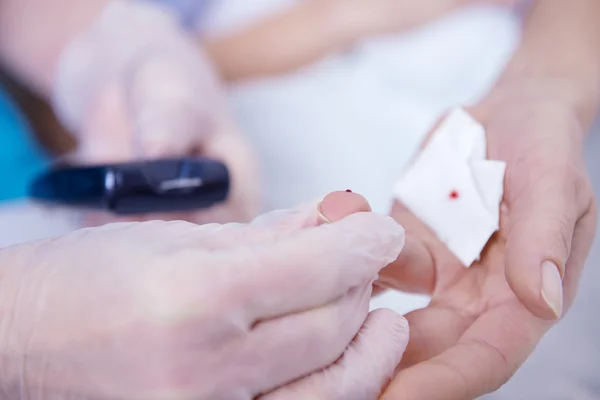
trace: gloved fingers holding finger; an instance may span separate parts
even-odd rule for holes
[[[253,378],[253,392],[257,394],[264,393],[331,365],[341,356],[363,324],[368,314],[371,291],[371,284],[367,283],[353,289],[336,301],[321,307],[259,323],[250,332],[248,347],[253,354],[257,349],[265,356],[254,365],[254,369],[247,369],[246,374],[251,373],[244,379],[249,381]]]
[[[202,245],[214,249],[232,248],[239,245],[250,246],[270,243],[290,237],[303,230],[313,228],[326,223],[333,223],[341,220],[357,212],[365,212],[370,211],[370,205],[364,197],[357,193],[339,192],[334,192],[325,196],[323,200],[310,203],[293,209],[272,211],[255,218],[250,224],[234,223],[221,224],[218,229],[209,232],[200,226],[196,229],[208,232],[202,239]],[[193,241],[198,241],[198,238],[194,235]]]
[[[409,329],[406,319],[393,311],[385,309],[379,309],[370,313],[364,324],[340,359],[330,366],[318,372],[312,374],[291,384],[276,390],[259,398],[261,400],[303,400],[307,398],[329,400],[374,400],[378,399],[383,389],[394,376],[394,372],[399,364],[407,344],[409,336]]]
[[[229,308],[240,309],[249,324],[262,320],[321,306],[334,300],[352,288],[375,279],[382,268],[397,258],[404,243],[404,232],[401,226],[388,217],[370,213],[356,213],[335,223],[302,230],[296,233],[267,243],[237,246],[230,251],[217,254],[223,267],[213,271],[213,285],[222,285],[223,292],[231,293]]]

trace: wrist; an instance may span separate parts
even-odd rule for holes
[[[537,59],[533,57],[521,57],[517,55],[509,65],[492,90],[487,98],[499,98],[506,97],[508,93],[527,98],[532,102],[543,102],[549,104],[556,104],[571,110],[576,117],[584,132],[586,132],[592,124],[600,106],[600,74],[588,64],[580,68],[554,67],[543,58]]]
[[[572,109],[581,125],[586,129],[592,124],[597,114],[600,103],[600,74],[587,66],[583,68],[553,68],[543,61],[539,62],[535,60],[529,61],[515,60],[506,70],[492,91],[503,91],[509,88],[534,95],[544,96],[544,100],[561,104]]]
[[[596,0],[574,0],[567,6],[560,0],[535,1],[526,23],[521,44],[498,83],[496,88],[521,87],[523,91],[530,90],[542,92],[547,100],[563,104],[573,108],[582,126],[586,128],[592,123],[600,104],[600,50],[597,39],[599,33],[600,3]]]

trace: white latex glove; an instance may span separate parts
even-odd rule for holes
[[[208,225],[200,226],[185,222],[120,223],[81,230],[60,238],[11,247],[0,251],[0,384],[6,398],[49,399],[142,399],[247,400],[265,395],[264,400],[283,399],[376,400],[398,364],[409,338],[405,318],[386,309],[368,314],[371,285],[381,268],[397,257],[404,243],[404,230],[390,218],[368,212],[351,213],[369,208],[361,196],[341,192],[330,195],[322,203],[321,210],[332,223],[322,223],[316,207],[268,214],[249,224]]]
[[[65,48],[58,63],[53,100],[54,107],[61,121],[77,136],[79,145],[75,158],[78,162],[88,164],[192,155],[201,155],[222,161],[229,167],[232,179],[232,188],[228,201],[205,212],[181,215],[160,215],[165,219],[187,219],[198,223],[215,222],[247,221],[254,216],[257,208],[258,173],[252,151],[238,130],[227,107],[224,91],[212,66],[200,47],[192,42],[173,14],[156,2],[121,0],[114,0],[109,2],[96,21]],[[108,222],[107,218],[99,218],[94,223]]]

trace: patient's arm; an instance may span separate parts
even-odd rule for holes
[[[48,95],[52,84],[55,65],[62,49],[72,38],[89,24],[98,14],[108,0],[0,0],[0,62],[15,75],[26,82],[37,91],[44,95]]]
[[[567,2],[560,0],[537,0],[534,4],[531,14],[526,23],[522,43],[496,87],[495,92],[505,91],[509,88],[519,88],[523,93],[534,86],[544,86],[552,90],[555,98],[560,99],[575,107],[583,125],[589,127],[596,114],[600,101],[600,0],[572,0]]]
[[[287,72],[318,59],[331,52],[336,51],[351,43],[353,39],[352,33],[339,13],[339,1],[308,0],[242,29],[228,34],[203,40],[207,51],[216,64],[225,80],[234,81]]]
[[[204,40],[204,44],[226,80],[234,81],[290,72],[317,60],[333,52],[340,51],[361,39],[369,36],[405,30],[432,20],[456,8],[469,3],[482,2],[512,5],[516,0],[423,0],[419,1],[407,0],[304,0],[284,11],[266,18],[254,24],[234,32]]]

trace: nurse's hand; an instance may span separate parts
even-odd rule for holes
[[[134,2],[118,0],[110,3],[92,26],[68,45],[60,58],[55,86],[54,106],[61,120],[75,133],[79,143],[77,152],[73,157],[77,163],[89,164],[196,155],[201,155],[224,162],[229,168],[232,179],[232,188],[227,202],[204,212],[142,216],[137,219],[186,219],[196,223],[217,222],[245,222],[254,217],[257,210],[258,176],[254,155],[244,137],[239,131],[227,106],[224,90],[209,61],[198,47],[192,43],[173,17],[154,2]],[[87,224],[99,224],[116,220],[104,214],[88,214]]]
[[[260,217],[250,224],[206,225],[200,226],[185,222],[164,222],[122,223],[81,230],[60,238],[30,243],[0,250],[0,370],[0,387],[5,396],[13,398],[144,399],[303,399],[311,398],[376,400],[398,364],[408,340],[408,327],[405,318],[387,309],[368,314],[371,286],[380,269],[397,257],[404,243],[404,230],[390,218],[368,212],[368,203],[359,195],[335,192],[323,201],[321,211],[332,223],[324,223],[315,206],[293,211],[276,212]]]
[[[479,262],[466,269],[424,225],[398,203],[391,214],[407,229],[407,245],[400,258],[382,273],[385,286],[433,294],[430,306],[407,315],[411,328],[411,340],[401,370],[382,399],[440,400],[445,399],[472,399],[497,389],[509,379],[526,359],[549,328],[568,310],[574,299],[582,270],[593,240],[596,226],[596,208],[583,157],[583,141],[586,128],[570,103],[561,100],[553,81],[537,84],[501,85],[481,104],[469,111],[486,126],[490,159],[506,160],[507,166],[499,232],[493,236]]]

